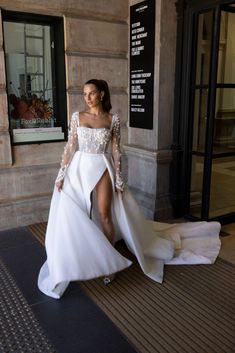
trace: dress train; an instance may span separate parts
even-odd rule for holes
[[[200,263],[209,264],[214,262],[220,249],[220,242],[219,238],[220,224],[216,222],[201,222],[177,224],[170,224],[147,221],[144,217],[127,186],[122,194],[115,192],[115,187],[122,187],[121,176],[119,167],[120,161],[119,141],[120,137],[120,122],[117,116],[113,116],[111,128],[102,128],[98,129],[83,127],[79,125],[79,115],[76,111],[72,117],[71,130],[62,161],[62,167],[59,174],[65,181],[61,192],[54,188],[51,204],[45,242],[47,255],[47,259],[40,271],[38,279],[38,285],[40,290],[47,295],[57,299],[62,296],[70,281],[85,280],[109,275],[120,271],[131,265],[131,261],[120,254],[110,243],[103,232],[97,214],[95,186],[107,169],[112,183],[113,194],[112,207],[112,217],[115,228],[116,240],[123,238],[129,249],[136,257],[144,273],[155,281],[161,283],[163,279],[164,264],[196,264]],[[112,141],[112,154],[106,152],[110,141]],[[79,150],[76,149],[79,141]]]
[[[113,187],[113,198],[112,213],[116,231],[116,240],[123,238],[129,249],[136,257],[144,273],[149,277],[157,282],[162,283],[164,264],[178,264],[213,263],[218,253],[220,246],[219,236],[220,224],[216,222],[201,222],[177,224],[170,224],[147,221],[144,217],[132,195],[127,187],[122,196],[115,191],[112,161],[105,155],[85,155],[77,151],[69,167],[68,174],[61,193],[55,187],[52,199],[46,237],[47,260],[42,267],[39,275],[38,284],[41,291],[54,298],[61,298],[70,281],[85,280],[107,275],[120,271],[131,265],[131,261],[122,256],[109,242],[100,228],[99,222],[96,216],[95,198],[91,217],[91,194],[105,170],[108,169]]]

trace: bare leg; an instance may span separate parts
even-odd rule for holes
[[[114,245],[114,228],[112,220],[111,209],[112,197],[113,189],[112,191],[112,186],[109,174],[107,170],[106,170],[96,186],[97,204],[103,231],[105,235],[112,245]],[[105,276],[103,279],[104,284],[107,285],[111,283],[114,279],[115,278],[115,274],[111,274],[113,275]]]
[[[97,184],[96,187],[97,202],[99,214],[104,234],[107,237],[111,244],[115,243],[114,242],[114,228],[112,220],[111,212],[112,194],[112,186],[109,174],[107,170],[106,170],[103,175],[102,177]]]

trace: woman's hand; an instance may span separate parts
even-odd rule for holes
[[[56,186],[58,191],[60,192],[62,190],[64,182],[64,180],[60,180],[61,181],[57,181],[55,184]]]

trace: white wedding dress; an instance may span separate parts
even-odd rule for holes
[[[70,281],[86,280],[112,274],[120,271],[131,265],[131,261],[124,257],[112,246],[103,233],[96,213],[95,186],[107,169],[113,185],[112,217],[115,226],[116,240],[123,238],[129,249],[136,257],[144,273],[152,279],[160,283],[163,279],[163,271],[164,263],[171,264],[183,264],[214,263],[220,248],[219,234],[220,230],[220,224],[216,222],[201,222],[177,224],[170,224],[147,221],[143,216],[138,206],[126,186],[122,196],[115,191],[115,187],[122,188],[120,165],[121,156],[119,147],[120,135],[120,122],[117,115],[113,115],[111,128],[91,128],[80,126],[79,121],[79,113],[77,112],[72,115],[69,137],[63,156],[61,167],[57,180],[64,179],[64,186],[60,193],[55,187],[52,199],[46,235],[46,245],[47,259],[40,271],[38,281],[39,289],[47,295],[57,299],[62,296]],[[111,153],[107,152],[111,140]]]

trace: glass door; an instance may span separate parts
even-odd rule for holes
[[[209,219],[234,212],[235,212],[235,4],[222,8],[220,18],[220,30],[218,50],[218,60],[216,90],[214,134],[213,139],[212,168],[211,175]]]
[[[205,219],[217,219],[235,216],[235,1],[234,4],[220,6],[197,13],[195,17],[195,31],[196,35],[195,48],[195,58],[193,72],[193,87],[191,105],[192,118],[191,161],[189,207],[189,215],[196,218]]]

